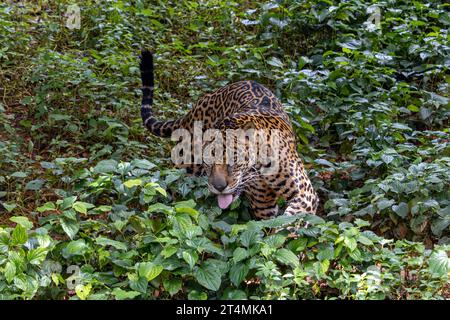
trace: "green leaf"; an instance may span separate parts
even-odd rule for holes
[[[270,65],[278,68],[282,68],[283,67],[283,63],[282,62],[279,58],[275,57],[272,57],[266,62]]]
[[[325,273],[328,271],[330,265],[330,261],[328,260],[324,260],[320,262],[321,270],[324,274]]]
[[[166,291],[172,296],[180,291],[182,287],[182,281],[179,279],[166,279],[163,281],[163,285]]]
[[[382,199],[377,202],[377,207],[381,210],[385,209],[393,205],[396,202],[393,200],[386,199]]]
[[[45,180],[41,179],[36,179],[27,183],[25,187],[25,190],[32,190],[36,191],[41,189],[45,182]]]
[[[62,201],[58,200],[57,204],[58,203],[60,202],[60,206],[61,210],[66,210],[72,207],[75,202],[77,198],[77,196],[71,196],[69,197],[65,197]]]
[[[186,213],[193,217],[195,219],[197,219],[199,212],[196,210],[192,208],[188,207],[176,207],[175,211],[178,213]]]
[[[216,291],[219,290],[221,283],[221,275],[220,271],[216,268],[214,268],[212,264],[208,265],[205,265],[201,267],[196,268],[196,273],[195,271],[194,275],[199,284],[210,290]]]
[[[140,12],[138,12],[145,16],[150,16],[154,15],[153,11],[151,10],[153,9],[148,8],[140,10]]]
[[[155,191],[159,192],[159,193],[165,197],[167,197],[167,193],[159,184],[154,182],[149,182],[151,183],[147,183],[144,188],[146,194],[150,196],[156,195]]]
[[[196,290],[193,290],[189,292],[188,296],[188,300],[207,300],[208,296],[207,295],[205,292],[200,292]]]
[[[180,201],[175,203],[174,207],[177,208],[195,208],[196,204],[196,202],[192,199],[185,201]]]
[[[115,297],[116,300],[120,300],[133,299],[140,295],[141,295],[141,293],[136,291],[127,291],[123,290],[120,288],[115,288],[112,292],[112,293]]]
[[[17,204],[15,203],[11,203],[1,202],[0,204],[4,206],[3,207],[9,212],[12,212],[17,206]]]
[[[357,245],[357,241],[353,238],[348,237],[344,237],[344,245],[345,243],[346,247],[350,249],[350,251],[352,251],[356,249]]]
[[[147,291],[148,284],[148,280],[143,276],[139,277],[135,276],[137,277],[132,277],[132,279],[130,279],[130,288],[141,293],[145,294]]]
[[[235,249],[233,253],[233,259],[235,263],[239,263],[238,262],[247,258],[248,254],[246,249],[238,247],[238,248]]]
[[[127,245],[124,243],[117,241],[105,237],[99,236],[101,237],[97,237],[95,240],[96,243],[102,246],[112,246],[117,249],[120,250],[127,250]]]
[[[163,266],[155,264],[151,262],[141,262],[143,263],[139,263],[138,270],[138,275],[147,279],[147,281],[150,281],[157,277],[163,270]]]
[[[13,282],[16,287],[21,290],[26,294],[30,294],[34,295],[34,294],[37,290],[39,286],[39,282],[33,277],[22,273],[23,274],[17,274],[14,278]]]
[[[173,208],[170,207],[164,204],[160,203],[156,203],[148,207],[147,211],[151,213],[152,212],[160,212],[169,213],[173,212]]]
[[[97,164],[93,169],[94,173],[110,173],[115,171],[117,167],[118,163],[117,161],[111,159],[109,160],[103,160],[98,163]]]
[[[372,246],[373,244],[372,240],[371,240],[363,235],[358,235],[357,238],[358,242],[359,242],[363,244],[368,246]]]
[[[191,269],[193,268],[198,260],[198,254],[195,252],[190,250],[188,251],[184,251],[182,255],[184,260],[188,263]]]
[[[398,204],[400,205],[394,205],[392,206],[392,210],[399,216],[402,218],[406,218],[409,212],[409,205],[404,202],[402,202]]]
[[[131,163],[132,166],[137,168],[149,170],[156,167],[156,165],[145,159],[134,159]]]
[[[308,240],[308,238],[300,238],[293,240],[288,243],[287,248],[293,252],[299,252],[305,250],[307,246]]]
[[[72,206],[72,208],[78,212],[83,214],[87,214],[87,210],[91,208],[95,207],[95,206],[89,203],[78,201],[76,201]]]
[[[10,177],[19,178],[24,178],[28,176],[28,174],[27,173],[18,171],[19,172],[15,172],[10,175]]]
[[[299,259],[296,254],[284,248],[281,248],[274,253],[274,257],[280,262],[284,264],[289,265],[293,267],[297,267],[299,264]]]
[[[382,159],[384,163],[389,164],[394,160],[394,157],[392,155],[388,154],[384,154],[381,156],[381,160]]]
[[[138,186],[140,186],[142,184],[142,180],[140,179],[130,179],[123,183],[127,188],[132,188]]]
[[[228,300],[247,300],[247,296],[245,292],[242,290],[225,290],[224,294],[221,299]]]
[[[247,264],[243,263],[239,263],[232,266],[229,272],[229,276],[232,283],[237,287],[238,287],[241,282],[245,279],[249,271],[249,267]]]
[[[450,270],[450,259],[449,259],[446,251],[442,250],[438,250],[438,251],[432,253],[429,260],[429,267],[428,267],[431,273],[435,276],[440,277],[447,276]]]
[[[178,251],[178,247],[172,246],[167,246],[161,251],[161,255],[165,258],[167,259],[168,258],[174,254]]]
[[[62,228],[66,234],[71,238],[69,239],[74,239],[75,235],[78,233],[79,229],[79,225],[77,221],[74,221],[70,219],[64,218],[60,218],[59,220]]]
[[[6,264],[4,272],[4,275],[8,283],[11,283],[13,280],[16,273],[16,267],[14,263],[9,261]]]
[[[87,252],[89,248],[84,239],[80,239],[78,240],[69,242],[63,250],[63,256],[66,257],[81,255],[83,255]]]
[[[27,259],[30,264],[35,265],[40,265],[45,259],[47,255],[48,251],[46,248],[38,248],[30,250],[27,254]]]
[[[19,224],[18,223],[12,233],[11,242],[14,245],[18,245],[27,243],[28,237],[27,233],[24,227]]]
[[[257,224],[262,227],[271,228],[276,228],[285,226],[290,225],[295,222],[301,219],[303,219],[304,215],[299,214],[297,215],[290,215],[292,216],[285,215],[281,215],[277,217],[270,219],[265,220],[257,221]]]
[[[75,287],[75,291],[77,296],[82,300],[86,300],[90,293],[92,288],[92,286],[89,282],[89,284],[85,285],[80,284]]]
[[[329,245],[323,245],[319,247],[319,250],[317,254],[317,259],[320,261],[326,260],[330,260],[334,259],[334,248],[332,244],[327,244]]]
[[[249,247],[255,243],[259,236],[257,231],[251,230],[247,230],[243,232],[240,237],[241,242],[244,246],[248,248]]]
[[[41,206],[36,209],[39,212],[43,212],[56,210],[56,207],[54,203],[52,202],[46,202],[45,204]]]
[[[33,223],[29,221],[30,220],[26,217],[22,216],[14,216],[10,218],[10,220],[20,225],[26,229],[26,230],[30,230],[33,226]]]

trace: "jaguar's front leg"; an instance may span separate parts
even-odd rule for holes
[[[255,218],[262,219],[268,219],[276,217],[278,214],[279,209],[277,204],[276,199],[271,198],[267,198],[263,199],[256,197],[249,197],[251,211]]]
[[[300,198],[295,198],[289,202],[287,207],[284,212],[284,215],[286,215],[290,216],[298,214],[303,213],[315,214],[315,207],[311,206],[308,206],[307,203]],[[297,231],[301,228],[308,228],[309,225],[308,222],[296,222],[295,226],[290,226],[286,228],[291,234],[297,235]]]

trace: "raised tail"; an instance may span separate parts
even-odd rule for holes
[[[154,73],[153,56],[150,51],[145,50],[141,52],[140,62],[140,66],[142,85],[142,92],[143,94],[141,106],[141,115],[143,123],[149,131],[158,136],[165,137],[170,137],[173,131],[179,128],[181,121],[181,119],[173,121],[158,121],[154,116],[152,111],[154,83]]]

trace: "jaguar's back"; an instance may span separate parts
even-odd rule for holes
[[[153,68],[152,55],[148,52],[143,52],[141,63],[143,89],[143,96],[141,108],[141,114],[143,122],[146,126],[153,134],[164,137],[169,137],[174,130],[182,128],[192,131],[193,125],[195,121],[202,121],[203,129],[219,128],[226,119],[238,114],[251,112],[250,113],[265,115],[275,115],[286,122],[287,127],[290,127],[290,121],[280,102],[273,93],[262,85],[254,81],[241,81],[227,85],[214,91],[214,92],[203,95],[189,112],[182,118],[172,121],[159,121],[154,117],[152,111],[154,82],[153,75]]]

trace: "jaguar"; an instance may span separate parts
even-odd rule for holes
[[[248,161],[249,157],[234,161],[218,161],[211,163],[182,164],[188,173],[207,176],[209,189],[217,198],[218,206],[222,209],[226,209],[241,195],[248,199],[250,210],[256,219],[269,219],[281,214],[292,215],[303,212],[315,215],[318,204],[318,197],[306,172],[302,161],[297,151],[296,137],[289,117],[278,98],[266,87],[254,81],[240,81],[222,87],[210,93],[204,94],[185,115],[175,120],[161,121],[155,116],[153,103],[154,87],[154,71],[153,54],[148,50],[142,50],[140,57],[140,67],[142,86],[141,118],[145,127],[154,135],[161,137],[170,137],[178,128],[193,132],[195,123],[201,121],[203,130],[216,129],[223,133],[230,129],[254,129],[268,132],[276,130],[279,138],[279,146],[277,150],[278,169],[270,174],[264,171],[271,163],[263,163],[256,161]],[[280,201],[284,203],[284,212],[279,208]],[[224,143],[231,140],[224,138]]]

